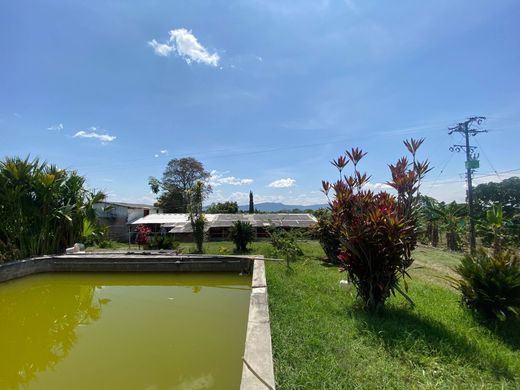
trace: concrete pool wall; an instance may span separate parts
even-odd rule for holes
[[[1,264],[0,269],[0,282],[6,281],[38,273],[67,272],[227,272],[252,273],[252,286],[250,299],[241,384],[240,390],[259,389],[275,389],[267,290],[264,260],[262,256],[222,256],[200,255],[181,255],[165,252],[128,253],[122,252],[94,252],[81,254],[53,256],[47,256]]]

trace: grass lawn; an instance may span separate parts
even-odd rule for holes
[[[293,272],[288,272],[282,264],[267,263],[267,272],[276,378],[279,389],[308,389],[393,388],[397,389],[420,388],[459,388],[463,389],[490,388],[520,388],[520,324],[509,324],[493,331],[475,321],[469,313],[461,307],[458,295],[443,278],[451,272],[449,267],[457,263],[461,257],[445,251],[422,247],[416,250],[417,261],[413,266],[410,294],[416,305],[412,310],[402,297],[391,297],[384,312],[372,316],[360,310],[354,293],[339,289],[338,281],[346,277],[334,267],[326,267],[311,258],[298,261],[293,267]]]
[[[416,305],[412,309],[402,297],[391,297],[384,311],[376,315],[370,315],[361,310],[354,291],[340,290],[338,281],[346,277],[337,268],[324,266],[320,260],[323,253],[317,241],[302,242],[305,256],[292,265],[293,271],[287,271],[284,263],[267,262],[267,273],[276,381],[278,389],[361,389],[456,388],[465,389],[520,388],[520,323],[508,323],[494,329],[479,323],[461,306],[458,294],[445,277],[454,275],[450,269],[460,261],[460,255],[437,249],[419,247],[415,252],[416,260],[411,268],[410,295]],[[205,253],[233,254],[232,242],[205,242]],[[273,255],[269,241],[252,243],[251,254]],[[194,245],[182,243],[184,253],[194,252]]]

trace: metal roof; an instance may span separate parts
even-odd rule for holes
[[[207,221],[206,230],[213,228],[227,228],[232,226],[236,221],[249,222],[255,227],[279,226],[284,227],[297,227],[306,228],[313,224],[317,221],[313,215],[309,214],[270,213],[262,214],[244,214],[204,214]],[[189,220],[189,214],[168,214],[152,214],[138,219],[130,224],[132,225],[145,224],[158,224],[165,228],[171,228],[170,233],[187,233],[192,232],[191,224]]]
[[[99,202],[99,204],[103,204],[120,206],[128,208],[133,208],[142,209],[140,208],[149,209],[158,209],[158,207],[152,205],[144,204],[131,203],[119,202],[103,201],[105,202]]]

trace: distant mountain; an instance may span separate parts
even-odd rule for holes
[[[298,209],[302,211],[307,210],[315,210],[329,206],[326,204],[304,205],[287,205],[282,203],[267,202],[255,204],[255,209],[262,212],[275,212],[286,211],[290,212],[294,209]],[[248,205],[240,205],[239,209],[246,212],[250,209]]]

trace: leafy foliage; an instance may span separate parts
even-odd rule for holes
[[[106,196],[101,192],[88,191],[85,187],[85,179],[73,171],[65,170],[35,159],[7,158],[0,162],[0,250],[4,257],[11,259],[63,252],[65,248],[84,238],[103,239],[103,231],[97,220],[93,205],[104,200]],[[88,230],[83,229],[87,226]]]
[[[520,212],[520,177],[512,177],[497,183],[493,182],[480,184],[474,188],[474,195],[478,205],[484,210],[490,207],[494,204],[499,203],[503,205],[503,211],[505,216],[511,218],[516,214]]]
[[[482,249],[474,256],[465,256],[460,265],[455,268],[461,279],[455,281],[455,287],[461,292],[463,301],[469,308],[485,318],[503,320],[520,316],[520,262],[518,257],[510,252],[502,252],[494,256],[490,256]]]
[[[276,254],[285,258],[287,267],[290,268],[290,263],[296,260],[298,256],[302,256],[303,252],[298,244],[298,240],[300,236],[297,231],[291,230],[287,230],[280,228],[274,228],[269,230],[270,240]]]
[[[514,243],[517,233],[517,224],[515,224],[513,219],[507,217],[503,212],[503,208],[501,204],[496,204],[486,210],[483,217],[478,220],[477,227],[477,234],[482,237],[483,244],[487,246],[492,246],[494,256],[498,255],[502,251],[504,247]]]
[[[239,207],[237,202],[229,201],[225,201],[227,202],[218,203],[214,203],[209,206],[206,210],[207,213],[214,214],[235,214],[239,212]]]
[[[179,248],[180,244],[178,241],[174,240],[172,236],[166,235],[153,235],[148,241],[145,245],[145,249],[156,250],[175,250]]]
[[[158,201],[158,205],[167,213],[187,213],[190,201],[188,192],[193,189],[197,182],[204,182],[210,177],[210,173],[205,170],[203,164],[199,161],[191,157],[186,158],[176,159],[170,160],[162,176],[162,180],[152,177],[149,178],[149,184],[152,191],[156,194],[160,194]],[[208,195],[211,191],[211,186],[205,184],[204,191]]]
[[[143,246],[147,244],[149,240],[149,236],[151,232],[151,230],[148,226],[141,224],[136,227],[136,234],[137,232],[136,238],[136,242],[139,246]]]
[[[338,256],[341,244],[340,239],[340,235],[336,228],[336,226],[332,217],[331,211],[327,209],[320,209],[314,213],[317,219],[317,223],[312,226],[312,232],[318,239],[326,255],[326,258],[329,263],[339,263]]]
[[[449,250],[458,251],[462,249],[462,240],[461,238],[465,232],[465,223],[464,219],[467,213],[466,210],[466,205],[453,202],[447,204],[443,202],[438,202],[434,200],[426,200],[421,207],[421,216],[429,225],[427,226],[438,226],[445,234],[447,247]]]
[[[187,191],[189,201],[188,206],[189,218],[190,218],[194,239],[198,253],[203,253],[203,245],[205,234],[205,228],[206,220],[203,214],[203,210],[202,206],[205,195],[205,186],[202,181],[198,181],[191,189]]]
[[[439,243],[440,219],[436,211],[439,203],[433,198],[422,195],[419,198],[419,215],[420,231],[419,233],[422,238],[421,242],[427,244],[437,247]]]
[[[255,235],[255,231],[253,226],[248,222],[243,222],[239,220],[235,222],[231,228],[230,233],[230,239],[234,242],[237,252],[246,252],[248,244],[254,241]]]
[[[416,246],[417,215],[415,210],[418,200],[418,192],[421,180],[429,170],[429,162],[417,162],[416,154],[423,140],[412,140],[403,142],[413,157],[411,162],[404,156],[394,165],[389,165],[393,180],[387,183],[397,191],[397,198],[386,192],[375,193],[364,188],[370,177],[358,171],[357,166],[366,153],[355,147],[331,163],[339,170],[339,179],[333,185],[323,180],[322,184],[324,193],[328,196],[332,190],[335,195],[329,201],[336,230],[339,234],[341,246],[339,257],[342,270],[347,272],[351,281],[356,287],[358,294],[363,300],[365,308],[372,310],[380,308],[391,293],[399,292],[409,299],[399,286],[400,278],[406,283],[403,277],[408,276],[406,270],[414,262],[411,253]],[[343,170],[350,161],[353,166],[353,173],[349,176],[343,175]]]

